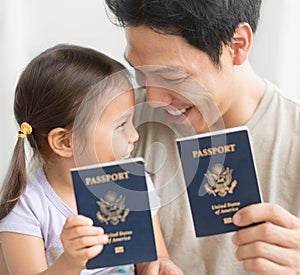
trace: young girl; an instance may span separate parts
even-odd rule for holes
[[[132,123],[134,111],[134,94],[126,73],[122,65],[106,56],[91,49],[76,46],[60,45],[45,51],[31,61],[21,76],[16,89],[14,107],[15,116],[20,128],[9,171],[3,185],[0,204],[0,273],[17,275],[44,274],[109,274],[117,268],[102,268],[95,270],[85,270],[86,262],[101,252],[108,239],[102,228],[93,226],[92,221],[87,217],[76,215],[77,211],[70,169],[77,166],[112,161],[127,157],[133,149],[134,144],[138,139],[138,135]],[[137,274],[183,274],[180,270],[169,260],[158,221],[157,214],[153,219],[153,223],[157,248],[158,260],[150,263],[136,264]],[[24,142],[27,138],[35,155],[40,157],[42,164],[36,171],[27,175],[26,168]],[[122,275],[126,269],[128,274],[134,274],[134,266],[130,265],[119,271]]]

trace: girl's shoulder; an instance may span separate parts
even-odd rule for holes
[[[20,197],[16,204],[13,208],[10,213],[0,221],[0,232],[2,231],[13,232],[31,235],[41,237],[42,235],[40,229],[41,221],[42,223],[45,211],[45,199],[46,195],[43,189],[43,184],[40,180],[44,180],[42,176],[42,170],[37,170],[37,171],[28,175],[27,180],[27,184],[23,194]]]
[[[34,171],[29,173],[27,177],[27,183],[26,188],[24,192],[24,194],[31,193],[35,194],[36,193],[42,196],[45,192],[45,185],[48,184],[46,177],[44,173],[43,168],[39,168]]]
[[[71,209],[67,206],[57,194],[51,186],[47,179],[43,169],[39,167],[36,171],[29,174],[27,180],[27,186],[22,199],[32,206],[35,211],[41,212],[41,215],[46,216],[45,215],[55,216],[60,215],[64,218],[74,214]],[[53,219],[50,216],[49,219]]]
[[[25,190],[12,210],[5,218],[0,221],[0,231],[6,231],[32,235],[46,238],[51,230],[61,230],[61,227],[64,223],[66,218],[72,214],[71,210],[65,205],[51,187],[47,180],[42,168],[27,175],[27,184]]]
[[[21,204],[26,205],[31,208],[38,208],[38,209],[47,202],[47,188],[48,183],[42,168],[39,168],[33,172],[29,173],[27,177],[27,182],[26,187],[17,204]]]

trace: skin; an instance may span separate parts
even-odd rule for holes
[[[0,274],[6,275],[7,273],[8,275],[8,271],[7,269],[6,264],[2,250],[1,245],[0,246]]]
[[[2,245],[3,256],[0,252],[0,265],[5,267],[2,274],[18,275],[41,274],[80,274],[81,270],[85,268],[86,262],[100,253],[109,239],[102,228],[94,226],[92,220],[81,215],[75,215],[66,219],[61,235],[64,251],[50,268],[47,267],[43,239],[27,235],[5,232],[0,234]],[[134,94],[131,90],[114,97],[107,106],[89,134],[95,139],[92,147],[95,151],[96,158],[102,162],[110,161],[125,157],[133,150],[134,144],[138,139],[138,135],[132,123],[134,100]],[[69,169],[75,167],[74,150],[72,140],[72,134],[69,130],[61,128],[55,128],[48,134],[48,141],[53,153],[46,162],[45,167],[46,176],[53,189],[72,210],[77,213],[76,203]],[[136,266],[138,274],[173,274],[183,275],[178,267],[170,261],[164,242],[157,215],[154,216],[153,223],[158,259],[157,261],[149,263],[141,263]],[[91,159],[89,164],[94,163],[95,159]],[[34,253],[23,253],[28,250]]]
[[[237,35],[236,41],[230,46],[224,46],[221,58],[221,70],[213,64],[207,54],[190,45],[180,36],[160,34],[144,26],[126,28],[127,47],[125,54],[127,60],[147,77],[147,101],[154,107],[161,107],[166,110],[192,107],[185,119],[192,125],[193,131],[197,133],[206,132],[209,128],[213,128],[221,119],[226,128],[245,123],[251,117],[263,95],[264,83],[256,76],[246,58],[248,50],[251,46],[252,34],[246,24]],[[161,72],[161,66],[178,69],[174,77],[174,73]],[[172,81],[175,77],[176,83],[172,86]],[[213,115],[210,114],[210,107],[213,108]],[[243,36],[250,36],[248,40]]]
[[[252,44],[252,32],[250,26],[245,23],[240,23],[229,46],[224,44],[219,67],[213,64],[208,55],[187,43],[182,36],[169,35],[156,32],[146,26],[126,27],[127,46],[125,56],[129,63],[138,70],[138,81],[147,89],[147,101],[154,107],[162,108],[167,112],[171,110],[184,110],[188,107],[189,111],[183,114],[184,119],[167,115],[167,119],[181,127],[183,131],[191,133],[200,133],[224,127],[228,128],[243,125],[252,117],[264,94],[265,84],[255,73],[248,61],[248,57]],[[232,240],[237,247],[236,258],[243,263],[245,271],[261,274],[300,274],[300,220],[276,204],[262,203],[243,208],[234,215],[233,222],[239,226],[246,226],[255,223],[260,223],[258,225],[242,229],[235,233]],[[174,68],[178,71],[172,74],[166,70],[162,70],[161,66],[168,68]]]
[[[92,163],[97,163],[110,162],[128,157],[134,148],[134,143],[138,140],[139,136],[132,123],[134,112],[134,95],[132,89],[128,92],[118,93],[108,92],[108,96],[101,99],[103,107],[103,111],[96,115],[96,118],[91,121],[87,131],[89,132],[86,138],[87,138],[86,145],[83,150],[76,150],[74,154],[76,158],[76,164],[83,165],[88,165]],[[77,148],[77,141],[80,145],[82,141],[75,138],[71,141],[75,143],[74,147]]]

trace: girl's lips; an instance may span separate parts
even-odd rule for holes
[[[179,110],[174,108],[170,109],[164,109],[164,113],[167,119],[171,122],[177,124],[182,123],[186,118],[190,112],[193,107],[192,105],[191,107],[183,108]]]

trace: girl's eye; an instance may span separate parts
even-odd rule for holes
[[[120,123],[117,127],[117,129],[122,127],[125,126],[126,122],[125,120],[124,122]]]
[[[185,78],[180,78],[174,79],[168,78],[164,78],[165,81],[174,83],[178,83],[182,82]]]

